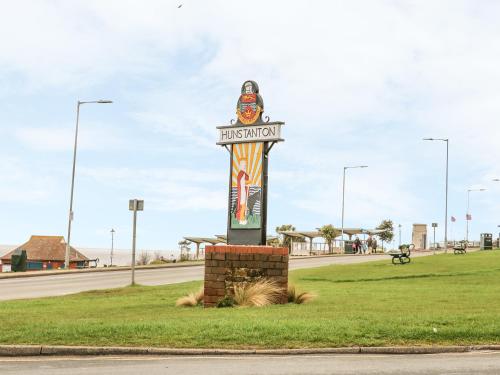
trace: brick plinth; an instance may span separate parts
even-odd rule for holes
[[[282,289],[283,293],[279,301],[281,303],[287,303],[288,271],[288,267],[289,257],[287,248],[279,248],[267,246],[257,246],[230,245],[226,246],[206,246],[205,251],[204,303],[204,307],[212,307],[216,305],[218,301],[226,295],[233,295],[233,289],[234,285],[254,282],[263,279],[267,279],[275,281]]]

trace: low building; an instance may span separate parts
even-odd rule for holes
[[[10,269],[12,255],[15,250],[25,250],[27,257],[27,270],[42,270],[63,268],[65,260],[66,246],[67,245],[63,236],[41,236],[33,235],[28,241],[20,246],[4,255],[0,259],[4,269]],[[91,260],[71,246],[70,248],[70,268],[84,268],[88,267]]]
[[[412,238],[412,242],[414,245],[416,250],[417,249],[427,249],[427,225],[425,224],[413,224]]]

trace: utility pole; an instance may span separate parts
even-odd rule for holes
[[[449,154],[449,139],[447,138],[425,138],[422,140],[427,141],[441,141],[446,142],[446,169],[445,192],[445,222],[444,220],[445,226],[444,241],[445,253],[447,252],[448,244],[448,188],[448,176]]]
[[[342,205],[341,226],[341,242],[343,246],[344,244],[344,216],[345,196],[345,189],[346,171],[347,169],[362,168],[367,168],[368,166],[363,165],[361,166],[345,166],[343,169],[343,179],[342,200]],[[344,247],[344,252],[345,250],[345,245]],[[312,243],[312,238],[311,241]]]
[[[113,260],[114,244],[114,236],[115,230],[113,229],[112,228],[110,232],[111,234],[111,246],[110,261],[110,265],[112,268],[113,264]]]
[[[65,255],[65,264],[64,268],[69,270],[70,260],[70,248],[71,236],[72,222],[74,217],[73,206],[75,175],[76,166],[77,146],[78,140],[79,122],[80,106],[83,104],[110,104],[113,102],[110,100],[99,100],[95,101],[78,101],[77,104],[76,122],[74,142],[73,158],[72,169],[72,174],[70,196],[70,205],[69,210],[67,239]]]
[[[399,247],[400,249],[402,244],[401,241],[401,229],[402,225],[400,224],[398,225],[399,231]]]

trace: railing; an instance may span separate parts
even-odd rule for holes
[[[334,253],[341,253],[341,241],[333,241],[333,244],[331,252],[327,243],[319,242],[312,242],[312,246],[308,240],[307,242],[293,242],[292,244],[291,255],[320,255]]]

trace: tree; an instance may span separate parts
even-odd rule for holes
[[[148,265],[151,260],[151,255],[147,252],[144,251],[140,253],[138,258],[136,261],[136,265]]]
[[[330,224],[327,224],[318,229],[321,234],[322,237],[324,238],[328,245],[329,253],[331,253],[333,249],[333,248],[332,244],[334,239],[340,235],[340,231],[335,228]]]
[[[181,240],[178,244],[180,247],[180,261],[188,261],[190,257],[189,254],[191,250],[190,246],[191,242],[187,240]]]
[[[276,231],[278,236],[280,246],[289,248],[290,251],[291,243],[291,239],[290,237],[283,234],[280,232],[287,231],[294,231],[297,229],[291,224],[286,224],[276,227]]]
[[[382,242],[382,251],[383,249],[383,242],[391,242],[394,236],[394,226],[392,220],[383,220],[380,224],[380,225],[375,229],[383,231],[378,234],[378,236]]]

